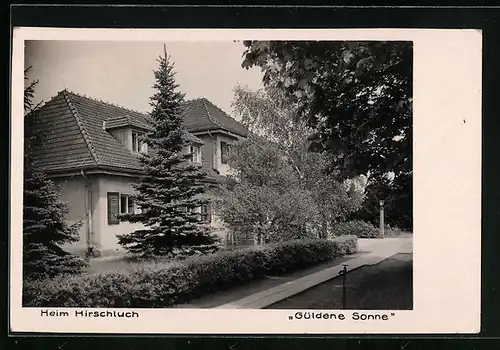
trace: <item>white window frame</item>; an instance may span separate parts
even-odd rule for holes
[[[195,163],[201,163],[201,150],[199,146],[197,146],[191,145],[190,148],[191,157],[191,161]]]
[[[142,213],[142,209],[138,206],[135,200],[133,198],[133,205],[131,210],[130,212],[129,202],[130,198],[134,196],[129,194],[123,193],[119,193],[119,214],[138,214]],[[126,199],[125,200],[125,212],[122,211],[122,198]]]
[[[147,152],[147,144],[141,140],[145,135],[145,133],[143,133],[136,131],[132,131],[132,150],[133,152],[146,154]]]

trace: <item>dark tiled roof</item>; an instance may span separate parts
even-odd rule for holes
[[[134,127],[145,130],[153,130],[150,126],[143,123],[135,118],[128,115],[119,116],[111,117],[105,120],[103,126],[106,130],[110,130],[118,128],[127,127]]]
[[[185,132],[185,135],[184,135],[187,141],[190,141],[191,143],[203,145],[206,142],[202,140],[189,132]]]
[[[60,93],[55,97],[44,105],[39,111],[40,129],[41,127],[43,138],[43,143],[34,150],[39,162],[46,170],[51,171],[65,170],[74,168],[79,169],[95,166],[96,160],[92,154],[82,131],[82,124],[77,122],[66,101],[64,95]]]
[[[145,114],[63,90],[40,109],[39,114],[44,140],[37,150],[37,155],[41,166],[50,173],[95,168],[129,171],[138,173],[142,171],[138,158],[123,145],[105,129],[109,122],[119,124],[125,121],[130,125],[146,127],[150,124]],[[186,138],[193,143],[204,144],[202,140],[186,131]],[[211,179],[219,177],[213,169],[205,169]]]
[[[221,129],[245,137],[247,136],[247,129],[240,123],[205,98],[201,98],[184,102],[183,107],[183,119],[187,130],[194,132],[217,129]]]

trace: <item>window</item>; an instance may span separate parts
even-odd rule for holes
[[[108,207],[108,224],[111,225],[119,224],[120,222],[118,216],[121,214],[140,214],[147,211],[138,206],[133,196],[128,194],[121,194],[118,192],[108,192],[107,197],[108,201],[107,205]]]
[[[227,142],[223,141],[220,142],[221,154],[221,163],[223,164],[227,164],[228,162],[229,154],[230,150],[230,146]]]
[[[121,194],[120,199],[120,214],[124,214],[128,212],[127,209],[127,202],[128,196],[123,194]]]
[[[118,192],[108,192],[107,195],[108,218],[108,224],[111,225],[119,224],[118,213],[119,215],[119,201],[120,197]]]
[[[129,196],[128,199],[128,204],[127,202],[128,206],[127,204],[128,211],[126,212],[131,213],[135,213],[135,203],[134,198]]]
[[[147,145],[144,141],[143,143],[143,138],[145,135],[144,133],[132,132],[132,151],[134,152],[147,153]]]
[[[211,205],[212,204],[208,203],[201,206],[201,221],[205,223],[211,223],[212,220]]]
[[[120,197],[120,214],[136,214],[137,212],[137,206],[136,206],[134,198],[130,195],[126,194],[121,194]]]
[[[201,163],[201,159],[200,148],[196,146],[190,146],[191,160],[192,162],[197,163]]]

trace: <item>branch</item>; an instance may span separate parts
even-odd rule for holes
[[[280,149],[285,152],[286,156],[288,157],[290,162],[291,162],[293,167],[298,174],[300,179],[303,179],[303,175],[302,173],[296,164],[296,163],[293,158],[290,154],[289,150],[280,143],[277,144]]]

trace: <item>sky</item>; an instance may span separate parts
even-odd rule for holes
[[[25,45],[25,67],[33,66],[28,76],[29,80],[39,80],[35,95],[35,102],[46,102],[63,89],[142,112],[150,111],[149,98],[153,93],[154,76],[152,71],[158,67],[157,60],[163,53],[163,44],[166,44],[167,52],[175,64],[176,80],[180,91],[186,94],[185,99],[205,97],[229,114],[233,115],[231,105],[234,87],[238,84],[257,91],[261,86],[262,73],[259,68],[243,69],[241,65],[244,48],[241,42],[226,41],[208,42],[135,42],[27,41]]]

